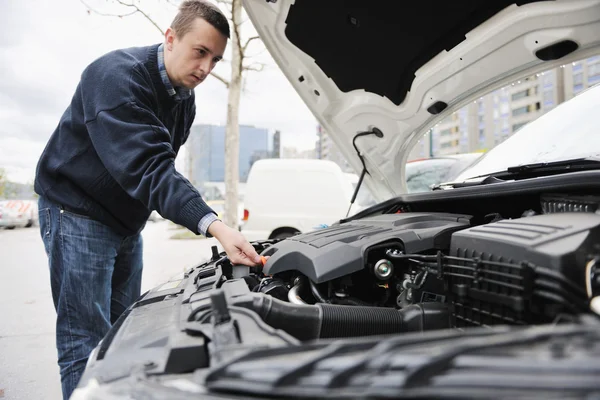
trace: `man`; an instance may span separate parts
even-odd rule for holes
[[[49,260],[52,294],[57,314],[56,337],[63,395],[66,400],[78,384],[89,354],[119,317],[140,295],[142,264],[142,240],[140,234],[152,210],[157,210],[162,216],[195,232],[216,237],[234,264],[259,265],[260,257],[240,233],[222,223],[189,182],[175,170],[174,161],[180,147],[186,140],[195,115],[194,87],[203,82],[223,55],[230,35],[228,21],[215,6],[200,0],[193,0],[182,4],[161,45],[118,50],[107,54],[94,61],[85,69],[71,102],[50,139],[38,163],[35,188],[39,196],[40,230]]]

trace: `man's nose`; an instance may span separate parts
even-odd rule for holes
[[[210,73],[212,66],[212,64],[210,58],[205,59],[207,60],[202,60],[202,61],[199,66],[199,70],[201,71],[203,75],[206,75]]]

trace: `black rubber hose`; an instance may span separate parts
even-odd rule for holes
[[[319,289],[313,281],[311,281],[309,282],[311,289],[311,291],[313,295],[319,302],[324,303],[330,303],[332,302],[328,300],[320,293]]]
[[[267,324],[274,328],[283,330],[300,340],[308,340],[320,338],[354,337],[445,328],[449,328],[449,315],[447,307],[440,303],[427,303],[411,305],[400,310],[392,308],[338,305],[332,304],[303,305],[287,303],[268,296],[257,295],[249,299],[235,301],[232,305],[240,306],[254,310]]]

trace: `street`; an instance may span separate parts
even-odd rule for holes
[[[51,296],[47,260],[39,233],[39,227],[0,231],[0,399],[61,399],[60,379],[55,346],[55,313]],[[142,293],[147,290],[197,264],[210,256],[210,246],[217,244],[216,239],[190,240],[173,240],[169,238],[176,232],[169,221],[148,222],[143,234],[144,240],[144,270],[142,282]]]

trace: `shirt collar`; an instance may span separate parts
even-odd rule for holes
[[[169,95],[174,97],[176,101],[184,100],[190,97],[193,92],[189,89],[178,87],[173,87],[173,86],[167,74],[164,59],[164,44],[160,44],[157,54],[157,59],[159,72],[163,83]]]

